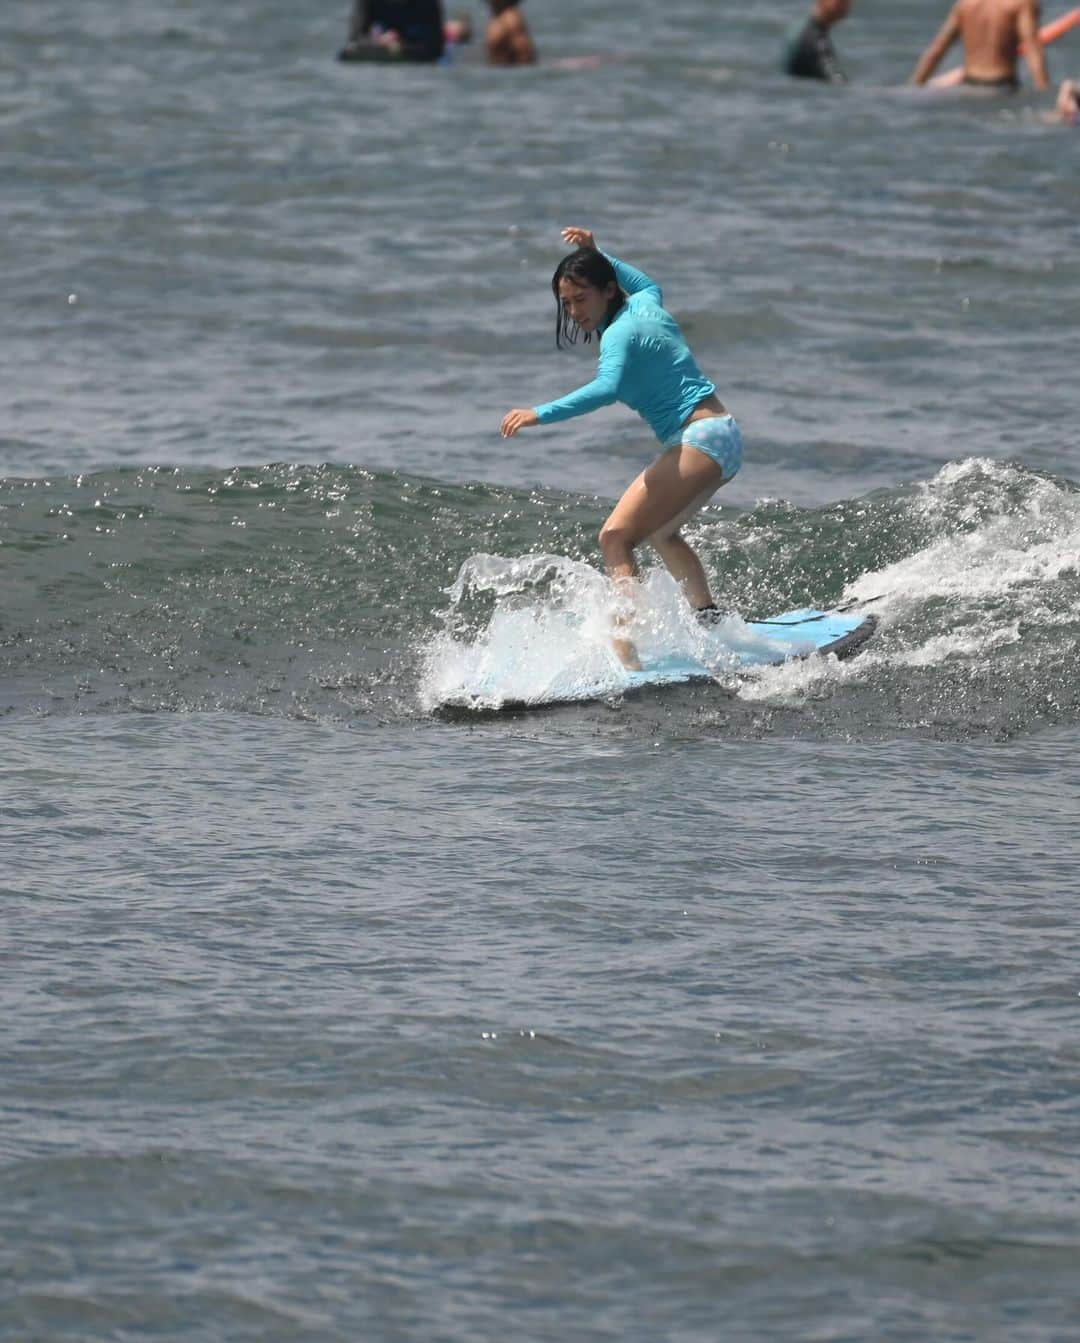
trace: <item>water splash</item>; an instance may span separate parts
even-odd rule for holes
[[[652,684],[685,680],[688,671],[723,682],[745,661],[773,658],[792,648],[750,629],[740,617],[731,614],[707,629],[698,622],[672,579],[662,569],[648,571],[629,600],[611,581],[587,564],[562,556],[546,554],[510,558],[482,553],[468,558],[447,592],[451,605],[444,617],[445,627],[425,649],[419,699],[426,711],[448,705],[490,710],[510,704],[536,705],[583,698],[615,697],[644,683],[643,675],[625,668],[612,646],[612,628],[617,621],[634,644]],[[472,616],[466,608],[481,593],[495,599],[488,615]]]
[[[1080,617],[1080,495],[1069,483],[984,458],[970,458],[948,464],[906,501],[912,533],[934,538],[905,556],[867,572],[844,587],[843,600],[868,606],[880,618],[879,633],[872,647],[852,664],[819,659],[759,669],[739,687],[744,700],[795,703],[848,682],[949,667],[968,669],[973,676],[993,672],[994,695],[1003,700],[1008,696],[1009,660],[1033,649],[1038,683],[1056,683],[1059,658],[1069,659]],[[1034,698],[1030,666],[1017,675],[1016,694]]]
[[[912,635],[925,629],[926,640],[896,651],[894,661],[911,665],[932,665],[952,656],[974,657],[1019,641],[1023,625],[1074,625],[1079,617],[1077,579],[1080,574],[1080,497],[1075,490],[1015,467],[975,458],[949,464],[922,488],[915,507],[922,516],[949,531],[912,554],[851,583],[844,595],[855,602],[882,593],[879,610],[895,625],[905,625]],[[928,617],[937,611],[952,622],[950,630],[926,629]]]

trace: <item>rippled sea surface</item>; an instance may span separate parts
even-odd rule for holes
[[[928,0],[857,7],[834,36],[853,83],[842,89],[785,81],[775,67],[796,4],[526,5],[543,63],[528,71],[491,71],[467,48],[436,69],[339,65],[348,6],[9,0],[0,13],[1,257],[0,398],[0,870],[5,952],[0,994],[0,1338],[25,1343],[119,1340],[582,1340],[1061,1341],[1080,1338],[1080,972],[1078,962],[1080,548],[1078,131],[1045,122],[1046,97],[927,96],[900,87],[944,12]],[[547,556],[597,567],[596,532],[611,502],[654,451],[647,429],[623,407],[502,442],[498,419],[588,379],[594,351],[555,352],[550,276],[568,222],[653,275],[747,439],[744,469],[692,528],[723,605],[747,617],[850,600],[878,614],[878,632],[857,659],[802,662],[707,684],[534,712],[433,712],[446,642],[479,647],[503,609],[550,610]],[[462,594],[457,574],[477,564],[541,576],[505,591]],[[1049,50],[1054,79],[1080,70],[1076,33]],[[524,649],[539,677],[551,649]]]

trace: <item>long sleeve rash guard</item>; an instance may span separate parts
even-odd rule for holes
[[[557,400],[534,407],[540,424],[550,424],[584,414],[619,401],[639,413],[663,444],[677,433],[695,407],[717,389],[701,372],[674,319],[663,307],[661,288],[645,274],[605,253],[627,298],[601,335],[597,375],[591,382]]]
[[[789,76],[814,78],[836,83],[847,83],[847,78],[840,66],[827,28],[811,16],[804,24],[795,26],[787,33],[782,60],[782,68]]]

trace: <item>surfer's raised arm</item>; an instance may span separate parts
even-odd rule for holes
[[[633,550],[647,539],[681,587],[692,608],[709,616],[717,612],[701,562],[678,530],[740,469],[743,445],[738,425],[717,397],[715,385],[702,374],[673,317],[662,307],[662,290],[646,274],[599,250],[592,230],[575,226],[562,229],[563,241],[575,249],[559,263],[551,281],[556,303],[556,346],[575,343],[580,334],[588,343],[595,333],[601,345],[596,378],[562,398],[531,408],[515,408],[502,417],[501,434],[510,438],[524,428],[561,421],[618,401],[639,412],[664,447],[661,455],[629,485],[602,528],[598,539],[609,572],[617,585],[631,594],[637,569]],[[638,665],[634,646],[620,625],[613,640],[616,653],[628,667]]]
[[[600,252],[611,262],[620,288],[628,295],[653,290],[657,303],[662,303],[663,297],[660,286],[642,272],[600,249],[591,230],[571,225],[560,232],[564,242],[573,247],[594,250]]]

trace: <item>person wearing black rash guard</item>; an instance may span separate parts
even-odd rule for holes
[[[851,0],[815,0],[814,8],[808,20],[790,30],[785,44],[782,68],[786,74],[797,77],[818,79],[830,82],[846,82],[846,76],[840,67],[828,33],[832,25],[846,17],[850,10]]]
[[[393,61],[436,62],[442,57],[445,47],[444,18],[440,0],[355,0],[347,43],[337,56],[342,61]]]

